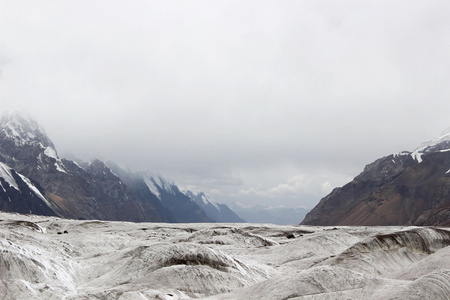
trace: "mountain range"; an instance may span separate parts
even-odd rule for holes
[[[391,225],[450,226],[450,130],[445,131],[440,138],[424,143],[412,152],[406,151],[385,156],[366,166],[362,172],[346,185],[335,189],[321,200],[310,212],[302,208],[264,207],[259,206],[247,207],[237,204],[230,207],[215,202],[207,195],[200,191],[182,190],[172,181],[151,172],[134,173],[124,170],[114,163],[97,160],[85,162],[60,158],[53,143],[39,123],[25,113],[9,112],[0,118],[0,211],[63,217],[74,219],[92,219],[118,221],[149,222],[244,222],[286,224],[295,224],[304,217],[301,225]]]
[[[350,182],[342,187],[335,189],[320,201],[317,206],[308,213],[301,224],[306,225],[406,225],[433,226],[450,226],[450,130],[446,130],[439,138],[424,143],[414,151],[410,152],[406,151],[389,155],[379,159],[366,166],[362,172]]]
[[[15,111],[4,114],[0,121],[0,210],[7,212],[14,212],[53,216],[75,219],[89,219],[142,222],[245,222],[225,205],[216,203],[201,192],[181,191],[176,184],[159,175],[154,175],[148,172],[134,173],[123,170],[116,163],[97,160],[88,163],[60,158],[54,145],[41,125],[25,113]]]

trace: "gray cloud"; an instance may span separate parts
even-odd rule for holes
[[[285,1],[277,3],[268,1],[82,1],[23,1],[1,0],[0,25],[1,61],[9,61],[1,65],[0,110],[15,107],[26,109],[44,125],[61,153],[71,152],[84,159],[102,156],[137,170],[149,169],[171,177],[182,185],[197,186],[211,192],[223,201],[274,202],[312,206],[327,192],[320,187],[341,185],[359,173],[366,164],[381,156],[394,152],[414,149],[420,142],[433,138],[448,127],[449,97],[450,4],[442,1],[380,1],[368,3],[357,1]],[[305,176],[313,178],[314,184],[303,185]]]

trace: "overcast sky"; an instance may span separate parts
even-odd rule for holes
[[[135,171],[148,170],[173,179],[179,185],[203,190],[218,202],[312,207],[335,187],[343,185],[361,172],[365,165],[383,156],[404,150],[414,150],[421,142],[435,138],[450,126],[450,1],[262,1],[244,1],[54,0],[0,0],[0,112],[13,108],[26,110],[43,125],[62,156],[70,153],[84,160],[112,160]]]

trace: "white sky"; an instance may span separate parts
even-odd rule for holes
[[[413,150],[422,142],[436,137],[449,126],[450,100],[450,1],[235,1],[39,0],[0,0],[0,111],[13,108],[25,109],[43,125],[61,155],[69,152],[85,160],[96,158],[113,161],[134,171],[149,170],[173,179],[178,185],[200,188],[217,201],[312,207],[334,187],[343,185],[361,172],[365,165],[384,155],[404,150]]]

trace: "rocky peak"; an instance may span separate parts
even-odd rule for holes
[[[58,156],[54,145],[41,125],[28,114],[21,111],[8,111],[0,118],[0,160],[27,176],[31,175],[36,169],[43,169],[49,171],[54,171],[67,172]]]
[[[15,146],[32,145],[39,145],[43,148],[50,147],[54,149],[55,148],[52,142],[48,137],[45,131],[41,125],[29,115],[27,113],[20,111],[8,111],[0,118],[0,141],[8,140],[14,142]]]

